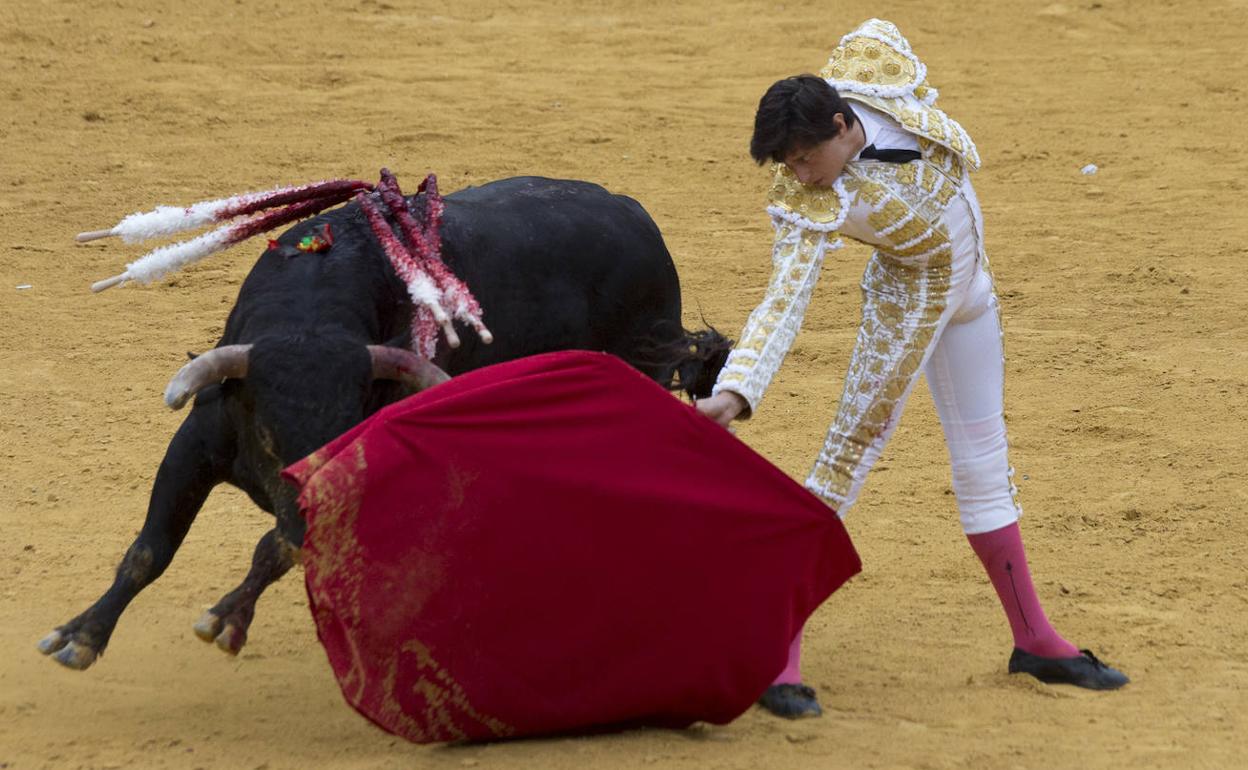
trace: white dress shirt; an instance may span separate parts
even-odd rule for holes
[[[862,122],[866,139],[864,147],[874,145],[877,150],[894,149],[919,151],[920,147],[916,136],[902,128],[898,122],[886,114],[864,104],[854,103],[851,108],[858,119]],[[851,160],[859,160],[858,154]]]

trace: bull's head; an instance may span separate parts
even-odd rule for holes
[[[222,400],[223,417],[233,423],[237,449],[234,482],[277,516],[279,536],[296,548],[302,543],[305,523],[298,511],[295,488],[280,479],[279,472],[362,421],[368,414],[401,395],[395,387],[379,387],[379,380],[396,381],[410,389],[421,390],[450,379],[444,371],[411,351],[380,345],[361,345],[358,341],[332,336],[301,336],[264,339],[253,344],[221,346],[197,357],[184,366],[170,382],[164,395],[167,404],[176,410],[209,386],[223,386],[209,397]]]
[[[396,380],[412,390],[422,390],[449,379],[446,373],[426,359],[408,350],[380,345],[363,346],[346,340],[307,339],[268,341],[250,345],[228,345],[211,350],[187,363],[168,385],[164,399],[171,408],[179,409],[193,396],[208,386],[235,379],[236,387],[226,386],[249,424],[265,453],[283,466],[297,460],[357,424],[379,405],[373,386],[375,380]]]
[[[165,391],[164,400],[171,409],[180,410],[189,399],[205,387],[231,378],[244,379],[247,374],[252,344],[221,346],[196,357],[187,364],[172,378]],[[426,359],[407,350],[381,345],[368,345],[374,379],[396,380],[418,391],[446,381],[450,376]]]

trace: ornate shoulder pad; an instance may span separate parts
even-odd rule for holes
[[[842,93],[852,93],[881,98],[889,98],[911,95],[928,105],[935,103],[937,92],[926,83],[926,66],[914,55],[908,42],[893,23],[879,19],[870,19],[842,38],[820,75]]]
[[[871,19],[842,38],[820,75],[847,99],[867,104],[892,116],[910,132],[950,149],[962,159],[970,170],[977,170],[981,164],[978,152],[968,133],[956,121],[934,106],[939,92],[926,81],[927,67],[914,55],[908,42],[893,23],[879,19]]]
[[[836,231],[843,224],[849,208],[848,195],[839,177],[832,187],[818,187],[801,184],[785,164],[777,163],[773,165],[774,181],[768,193],[767,212],[807,229],[824,232]]]

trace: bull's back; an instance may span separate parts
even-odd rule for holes
[[[444,260],[477,297],[496,342],[485,347],[473,332],[461,328],[462,347],[439,356],[439,362],[453,373],[536,353],[573,348],[610,351],[630,360],[637,345],[672,335],[679,328],[680,296],[676,270],[656,224],[637,202],[588,182],[519,176],[447,194],[441,234]],[[278,245],[265,252],[247,277],[226,327],[222,343],[253,342],[261,336],[343,334],[369,343],[393,339],[407,325],[406,296],[358,206],[352,203],[293,226],[276,240]],[[335,239],[331,250],[304,254],[294,246],[305,236],[320,233],[327,224]]]
[[[447,195],[442,233],[444,256],[449,266],[470,286],[484,310],[486,323],[497,332],[494,345],[482,346],[474,339],[447,360],[453,371],[460,363],[468,368],[550,350],[576,348],[606,350],[629,358],[633,349],[649,340],[668,337],[679,326],[680,308],[679,284],[674,264],[654,221],[636,201],[587,182],[519,176]]]
[[[281,234],[260,257],[245,279],[226,325],[221,344],[251,343],[267,336],[340,335],[369,343],[386,341],[402,331],[409,316],[401,308],[407,300],[403,286],[396,277],[357,203],[352,203],[303,221]],[[318,252],[303,252],[297,246],[304,237],[326,233],[326,227],[334,241],[330,249]]]

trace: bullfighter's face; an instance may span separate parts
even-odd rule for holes
[[[820,187],[830,187],[841,174],[845,166],[865,145],[865,136],[861,121],[856,121],[853,127],[847,127],[843,115],[837,112],[832,118],[837,131],[836,135],[814,145],[794,149],[785,156],[784,162],[802,184]]]

